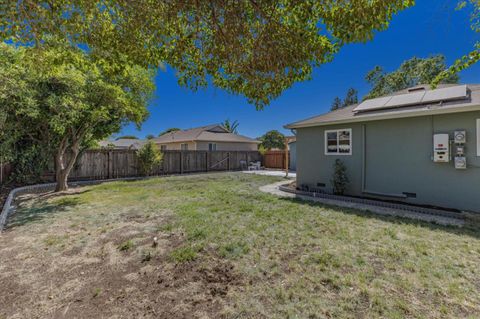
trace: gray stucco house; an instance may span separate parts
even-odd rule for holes
[[[345,163],[350,182],[347,188],[347,195],[402,201],[408,203],[456,209],[480,213],[480,85],[441,85],[434,90],[424,84],[387,96],[363,101],[362,103],[293,123],[284,127],[296,130],[297,141],[296,145],[297,187],[320,192],[332,192],[331,181],[335,160],[340,159]]]

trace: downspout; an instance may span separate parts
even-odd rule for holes
[[[362,194],[366,192],[366,124],[362,124],[362,149],[363,147],[362,154],[362,171],[361,190]]]

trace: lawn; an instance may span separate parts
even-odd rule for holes
[[[45,318],[49,317],[84,318],[114,317],[120,318],[369,318],[480,318],[480,232],[474,228],[460,229],[367,214],[355,211],[281,198],[259,192],[258,187],[280,180],[272,177],[232,173],[160,178],[131,182],[116,182],[76,189],[63,196],[44,195],[24,199],[0,240],[0,318]]]

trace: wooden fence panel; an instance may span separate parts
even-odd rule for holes
[[[264,165],[266,168],[285,169],[285,151],[267,151],[264,156]]]
[[[153,169],[153,175],[176,174],[213,171],[241,170],[246,168],[250,162],[261,161],[262,157],[258,152],[252,151],[163,151],[163,162]],[[88,150],[80,155],[75,166],[70,175],[69,180],[102,179],[142,176],[135,150]]]

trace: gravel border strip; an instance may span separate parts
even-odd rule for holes
[[[344,196],[331,195],[315,193],[315,196],[308,192],[294,191],[290,188],[286,186],[285,181],[259,187],[261,191],[272,194],[277,196],[291,198],[296,198],[307,201],[311,201],[341,207],[349,208],[369,212],[380,215],[385,215],[394,216],[411,219],[443,225],[460,227],[464,226],[466,221],[464,216],[443,214],[448,212],[441,212],[442,214],[432,214],[432,211],[425,213],[410,209],[413,206],[390,203],[386,203],[381,201],[370,200],[366,200]]]
[[[278,186],[281,191],[292,193],[297,195],[308,196],[316,198],[322,198],[326,199],[337,200],[354,203],[376,206],[393,209],[425,214],[440,216],[451,218],[464,219],[461,213],[458,213],[451,211],[431,208],[411,205],[407,205],[399,203],[395,203],[384,201],[372,199],[364,198],[360,198],[345,196],[321,193],[314,192],[310,192],[295,190],[285,185]]]

